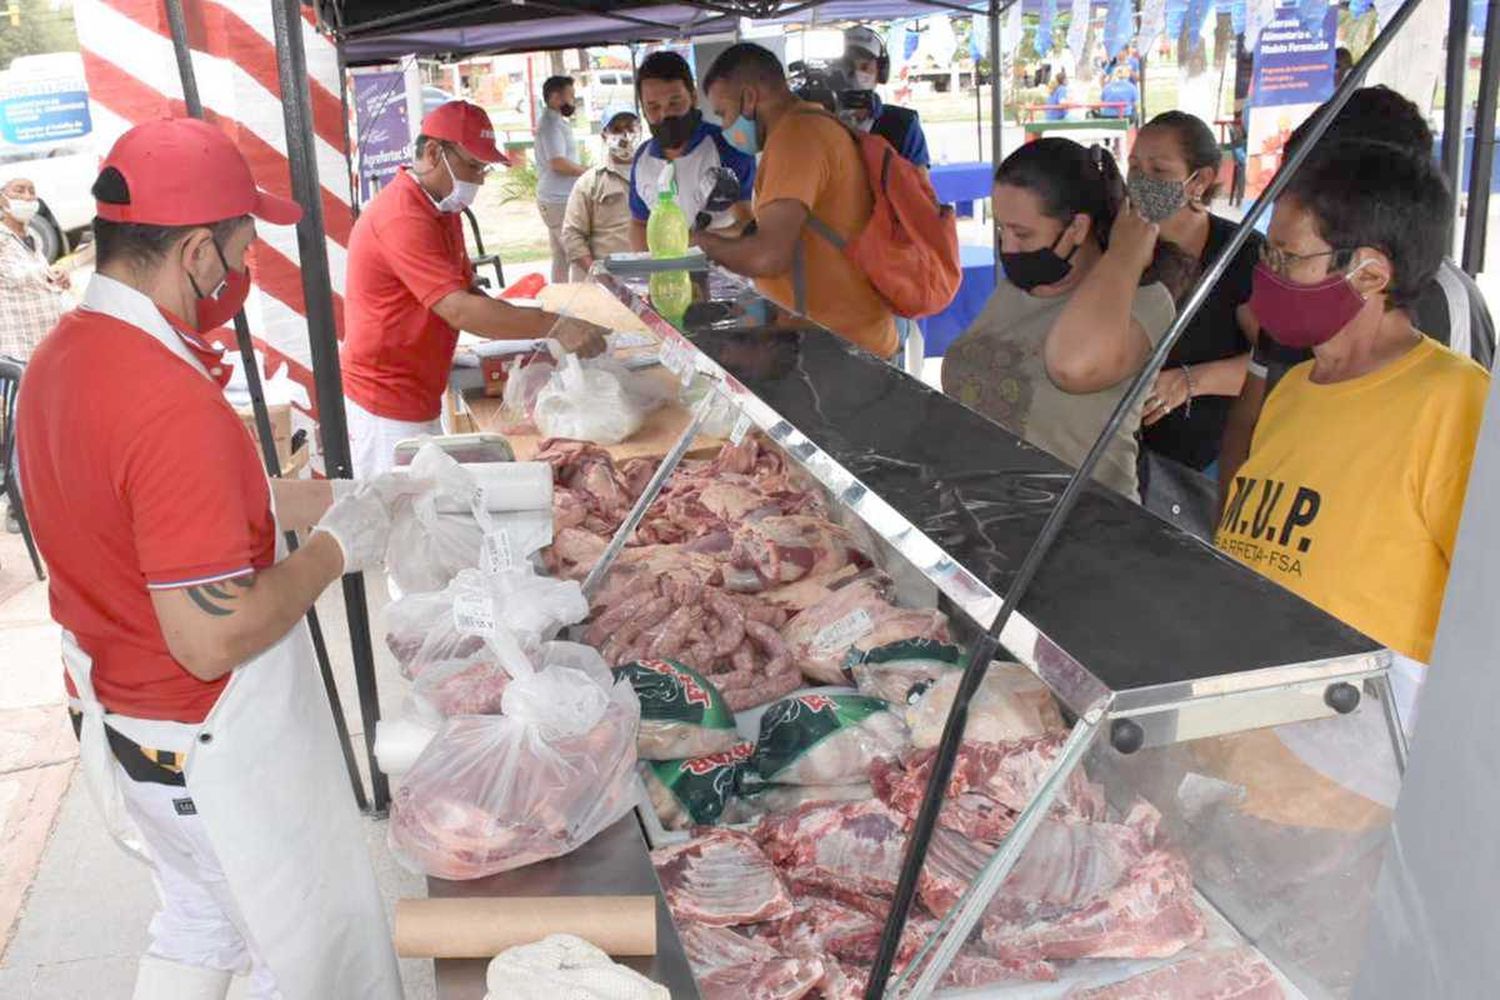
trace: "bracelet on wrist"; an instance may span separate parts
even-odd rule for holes
[[[1187,396],[1184,404],[1183,411],[1185,417],[1191,417],[1191,411],[1192,403],[1195,393],[1195,388],[1190,367],[1187,363],[1179,366],[1183,373],[1187,389]]]

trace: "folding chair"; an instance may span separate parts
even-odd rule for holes
[[[25,367],[20,361],[7,357],[0,357],[0,493],[7,497],[10,511],[18,523],[38,580],[43,582],[46,577],[24,510],[20,487],[15,467],[16,413],[19,385]]]

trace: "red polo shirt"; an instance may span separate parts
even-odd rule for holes
[[[33,355],[20,388],[17,424],[20,466],[28,517],[49,568],[51,613],[92,658],[94,691],[110,712],[193,723],[205,719],[229,679],[201,682],[171,657],[156,617],[148,591],[226,580],[273,564],[276,532],[264,473],[242,422],[223,397],[220,387],[144,330],[121,319],[84,308],[66,314]]]
[[[405,168],[364,207],[350,237],[345,297],[345,333],[341,358],[344,394],[375,416],[416,423],[438,419],[459,332],[432,311],[432,306],[450,293],[472,286],[472,266],[465,247],[460,214],[441,213]]]

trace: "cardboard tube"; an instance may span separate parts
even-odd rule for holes
[[[588,941],[612,956],[650,956],[656,953],[656,897],[644,896],[594,896],[410,899],[398,900],[395,908],[394,937],[397,954],[407,958],[491,958],[508,948],[537,941],[556,933],[573,934]]]

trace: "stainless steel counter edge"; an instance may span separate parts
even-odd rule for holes
[[[968,570],[789,421],[749,389],[652,308],[646,298],[622,280],[605,272],[599,275],[600,282],[663,340],[663,363],[677,373],[690,368],[713,381],[738,404],[754,426],[781,447],[842,504],[904,557],[980,627],[989,627],[1001,606],[1004,596]],[[1325,680],[1329,682],[1380,673],[1388,666],[1389,653],[1383,650],[1360,651],[1344,656],[1240,670],[1206,678],[1115,693],[1018,609],[1011,617],[1000,637],[1002,645],[1039,676],[1069,709],[1080,715],[1108,704],[1112,711],[1140,712],[1198,698],[1220,698],[1240,692],[1263,692]]]

